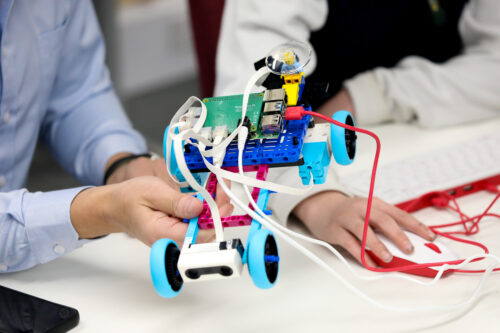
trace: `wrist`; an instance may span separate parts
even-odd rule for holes
[[[114,186],[110,185],[85,189],[75,196],[70,207],[70,217],[73,225],[80,238],[94,238],[112,233],[121,231],[118,224],[113,222],[113,210],[114,206],[112,202],[112,193]]]
[[[126,152],[122,152],[114,155],[111,157],[109,159],[106,164],[105,169],[106,171],[109,170],[110,166],[116,162],[117,161],[125,157],[134,155],[134,154]]]
[[[132,161],[139,158],[147,158],[152,159],[156,156],[151,153],[138,154],[124,153],[119,153],[110,158],[106,166],[106,170],[103,182],[103,184],[115,183],[121,181],[125,180],[126,178],[118,180],[114,179],[110,183],[110,178],[117,178],[112,175],[118,174],[117,171],[128,164]],[[122,178],[124,177],[117,177]]]
[[[318,209],[323,211],[327,206],[329,211],[333,211],[345,200],[349,198],[349,197],[340,192],[336,191],[323,191],[315,194],[307,198],[301,202],[294,208],[293,212],[300,220],[304,221],[308,220],[307,216],[311,216],[317,213]]]
[[[355,111],[351,96],[347,89],[343,88],[345,89],[340,90],[336,95],[331,98],[318,109],[318,112],[330,117],[336,112],[340,110],[344,110],[348,111],[352,114],[354,118],[356,118]],[[323,120],[318,122],[324,122]]]

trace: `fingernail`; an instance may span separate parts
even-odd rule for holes
[[[433,240],[435,240],[437,236],[434,232],[430,231],[428,233],[429,237]]]
[[[382,260],[387,263],[391,262],[392,260],[392,256],[388,251],[384,251],[382,254]]]
[[[185,216],[180,216],[183,217],[192,217],[196,216],[200,214],[202,209],[202,205],[200,201],[197,199],[193,197],[189,196],[184,196],[179,202],[179,212]]]
[[[403,245],[403,246],[405,249],[405,251],[409,254],[413,252],[414,251],[414,247],[409,241],[405,241]]]

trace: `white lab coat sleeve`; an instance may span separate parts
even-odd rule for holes
[[[269,51],[276,46],[290,40],[298,40],[309,44],[310,33],[322,27],[326,21],[328,10],[328,6],[326,0],[247,0],[243,1],[233,0],[226,1],[219,39],[216,61],[216,77],[215,96],[241,94],[249,78],[255,71],[253,64],[267,55]],[[316,59],[314,52],[311,61],[306,68],[306,74],[312,72],[315,67]]]
[[[296,195],[275,193],[270,195],[268,208],[271,209],[276,220],[282,224],[286,225],[290,221],[290,217],[295,207],[302,201],[307,198],[322,192],[329,191],[337,191],[349,196],[351,195],[346,190],[339,182],[338,177],[334,169],[335,163],[334,165],[333,158],[324,184],[316,185],[312,186],[309,192],[305,195]],[[297,188],[303,188],[304,186],[299,175],[298,167],[290,167],[288,168],[271,168],[267,180],[278,183]]]
[[[420,126],[427,128],[458,125],[500,116],[500,1],[478,0],[471,0],[465,7],[459,22],[459,32],[464,44],[462,53],[441,64],[434,63],[421,57],[411,56],[404,58],[393,68],[378,68],[360,74],[345,82],[345,86],[349,92],[353,100],[358,125],[365,126],[390,121],[406,122],[417,121]]]

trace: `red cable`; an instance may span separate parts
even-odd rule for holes
[[[453,265],[463,263],[463,259],[453,261],[416,264],[409,265],[392,268],[382,268],[372,267],[367,264],[365,256],[367,235],[369,225],[375,179],[381,147],[380,140],[376,134],[370,131],[341,123],[331,118],[316,112],[311,111],[307,111],[303,110],[294,110],[294,112],[300,113],[300,116],[309,115],[322,119],[337,126],[350,130],[368,135],[374,139],[376,143],[376,150],[372,169],[367,205],[365,221],[363,232],[361,248],[361,260],[364,267],[375,272],[390,272],[412,270],[419,268],[426,268],[440,266],[446,264]],[[485,216],[495,216],[500,218],[500,215],[489,213],[488,212],[494,204],[500,197],[500,191],[496,190],[497,195],[493,201],[482,214],[471,218],[462,212],[457,202],[450,194],[443,192],[437,193],[445,196],[449,200],[447,206],[443,206],[451,209],[459,214],[461,221],[442,225],[430,226],[435,233],[453,240],[479,247],[485,251],[485,253],[489,253],[487,247],[482,244],[472,241],[452,236],[452,233],[461,233],[465,235],[476,233],[479,231],[479,223]],[[462,225],[466,232],[441,232],[436,229],[440,228],[451,227],[449,226]],[[457,272],[476,273],[485,272],[483,270],[453,270]],[[468,228],[466,222],[472,222],[472,226]],[[479,258],[470,262],[481,260],[485,258]],[[455,206],[448,205],[450,200]],[[500,270],[500,267],[493,270],[495,271]]]
[[[459,222],[444,224],[435,226],[431,226],[431,230],[436,233],[444,237],[460,242],[480,247],[486,252],[484,253],[489,253],[488,248],[482,244],[468,240],[463,239],[452,236],[454,234],[472,235],[479,232],[479,224],[484,217],[489,216],[500,217],[500,215],[496,214],[489,213],[489,211],[495,203],[500,197],[498,193],[482,214],[477,215],[471,218],[468,218]],[[444,228],[457,225],[459,225],[462,224],[466,231],[464,232],[441,232],[436,229],[438,228]],[[484,273],[486,270],[466,270],[458,269],[460,270],[455,270],[456,272],[467,273]],[[459,205],[455,202],[456,206],[457,206],[456,210],[450,206],[447,207],[458,212],[463,216],[466,215],[461,212]],[[472,222],[472,226],[468,229],[466,223],[468,222]],[[492,271],[500,271],[500,268],[496,268]],[[479,260],[474,260],[470,262],[478,261]]]

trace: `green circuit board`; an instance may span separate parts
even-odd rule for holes
[[[241,118],[241,114],[243,99],[243,95],[232,95],[230,96],[214,97],[202,99],[207,108],[207,117],[204,124],[205,127],[227,126],[228,133],[232,133],[237,128]],[[251,137],[255,139],[260,138],[268,138],[271,136],[261,134],[259,127],[263,103],[264,93],[254,93],[249,96],[249,101],[246,114],[251,123],[250,130]]]

